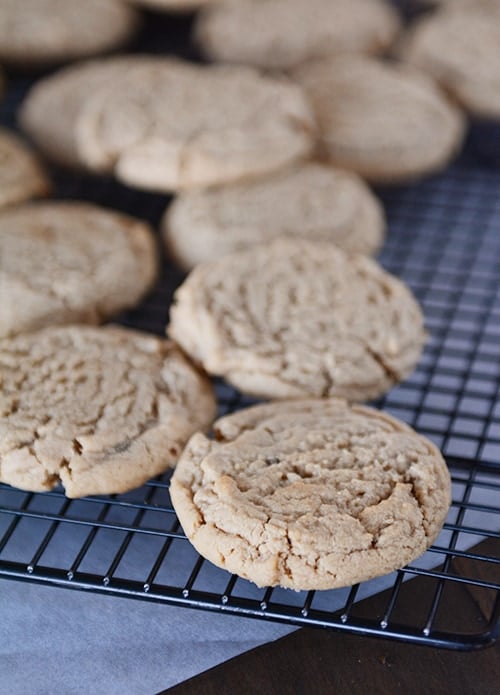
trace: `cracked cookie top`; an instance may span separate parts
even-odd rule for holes
[[[119,311],[135,305],[152,285],[156,276],[156,249],[152,232],[147,224],[123,214],[83,202],[50,202],[28,204],[0,212],[0,284],[2,300],[0,304],[0,337],[33,330],[52,324],[77,323],[97,323]]]
[[[348,251],[372,254],[381,246],[385,231],[385,221],[382,206],[363,181],[354,174],[319,163],[309,162],[257,181],[180,194],[168,208],[163,220],[163,234],[168,251],[183,268],[190,269],[198,263],[219,258],[228,253],[246,248],[258,243],[264,243],[280,236],[309,238],[314,240],[329,241]]]
[[[309,155],[314,145],[315,123],[309,104],[300,87],[284,77],[266,76],[249,67],[203,66],[170,58],[130,59],[129,69],[115,81],[95,90],[84,103],[76,122],[76,140],[80,158],[91,170],[112,172],[123,182],[149,190],[168,191],[232,182],[272,172]]]
[[[461,146],[465,129],[465,121],[461,112],[444,95],[431,78],[409,66],[379,60],[364,56],[333,56],[304,66],[295,71],[294,76],[310,98],[319,123],[321,146],[326,157],[336,165],[356,172],[368,181],[391,183],[414,179],[445,167]]]
[[[450,3],[443,9],[424,17],[412,25],[401,41],[400,51],[402,59],[430,74],[467,111],[475,117],[496,120],[500,120],[500,6],[497,2],[472,0],[472,2]]]
[[[177,291],[171,309],[168,333],[194,360],[202,364],[209,373],[222,376],[243,391],[264,398],[318,397],[339,396],[352,400],[366,400],[380,395],[411,372],[419,359],[425,338],[422,313],[411,293],[401,281],[386,272],[373,260],[360,255],[347,255],[331,243],[280,239],[196,267]]]
[[[95,91],[115,81],[119,81],[124,73],[132,66],[141,62],[148,63],[152,58],[128,54],[89,60],[65,67],[37,80],[29,90],[18,112],[18,120],[23,129],[47,157],[64,166],[78,169],[83,167],[78,154],[75,129],[79,114],[85,103]]]
[[[214,60],[250,64],[265,68],[287,69],[319,56],[342,52],[382,53],[392,44],[400,28],[398,15],[390,5],[382,0],[260,0],[224,0],[203,9],[195,22],[195,37],[207,57]]]
[[[66,166],[112,172],[127,183],[148,189],[173,190],[236,180],[272,172],[309,154],[314,145],[315,123],[310,107],[301,89],[289,80],[261,75],[253,69],[242,67],[202,66],[163,57],[135,54],[87,61],[67,67],[37,82],[28,93],[20,111],[20,124],[46,155]]]
[[[0,480],[20,488],[35,491],[51,490],[61,481],[68,497],[123,492],[138,486],[174,465],[188,438],[193,432],[206,429],[215,417],[215,402],[210,382],[196,370],[172,343],[154,336],[116,327],[69,326],[48,328],[38,332],[0,340]]]
[[[437,537],[450,506],[450,477],[444,461],[436,447],[409,427],[386,414],[362,406],[350,405],[339,399],[282,402],[256,406],[220,419],[214,424],[215,441],[199,433],[191,437],[171,480],[171,498],[185,533],[199,552],[213,563],[263,586],[283,586],[299,590],[328,589],[352,584],[394,571],[422,554]]]
[[[0,128],[0,209],[26,200],[47,194],[50,188],[49,180],[37,158],[20,139],[8,130]]]

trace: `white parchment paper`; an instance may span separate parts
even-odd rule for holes
[[[277,639],[294,629],[279,624],[121,598],[5,580],[0,580],[0,694],[5,695],[71,695],[75,694],[152,695],[260,644]]]

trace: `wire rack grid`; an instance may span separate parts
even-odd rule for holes
[[[302,625],[318,626],[456,649],[472,649],[492,644],[497,636],[500,605],[500,282],[500,128],[484,124],[473,126],[462,158],[442,175],[413,186],[380,191],[388,215],[389,235],[380,257],[382,264],[409,284],[424,308],[430,339],[415,373],[377,404],[408,423],[441,447],[452,473],[453,503],[440,537],[421,559],[381,580],[327,592],[291,592],[279,588],[262,590],[209,564],[196,553],[183,534],[170,503],[168,473],[127,494],[69,500],[59,490],[35,495],[0,484],[0,577],[131,597]],[[131,190],[108,179],[89,178],[53,170],[56,197],[86,199],[142,217],[157,225],[169,198]],[[139,308],[118,318],[124,325],[163,334],[172,293],[183,277],[165,258],[159,284]],[[163,52],[171,46],[186,47],[187,20],[150,18],[137,49]],[[1,108],[2,123],[13,126],[17,107],[32,79],[14,75]],[[253,402],[219,380],[215,383],[221,415]],[[367,609],[363,598],[378,592],[377,608]]]

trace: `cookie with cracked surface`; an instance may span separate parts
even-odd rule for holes
[[[285,69],[294,67],[308,60],[335,53],[343,52],[382,53],[393,43],[400,29],[400,22],[396,11],[383,0],[257,0],[222,0],[203,9],[198,16],[194,29],[195,39],[207,57],[213,60],[254,65],[262,68]]]
[[[0,430],[0,481],[31,491],[51,490],[61,481],[68,497],[125,492],[138,486],[174,465],[188,438],[195,431],[207,429],[215,415],[215,402],[210,382],[196,370],[172,343],[151,335],[116,327],[65,326],[54,327],[0,341],[0,379],[2,383]]]
[[[119,0],[30,0],[3,0],[0,4],[0,60],[19,66],[29,66],[52,63],[80,58],[108,51],[125,43],[135,32],[138,26],[139,18],[135,10]]]
[[[127,55],[90,60],[65,67],[37,81],[29,91],[20,108],[18,118],[22,128],[48,158],[64,166],[78,169],[85,168],[78,155],[75,133],[77,119],[83,106],[95,91],[121,78],[131,65],[142,61],[146,62],[151,59],[144,56],[132,56]]]
[[[136,304],[153,284],[156,276],[156,246],[152,231],[147,224],[123,214],[83,202],[51,202],[31,203],[0,212],[0,281],[2,300],[0,304],[0,336],[8,336],[37,329],[51,324],[80,323],[99,323],[107,317]]]
[[[496,120],[500,119],[500,3],[477,6],[472,4],[456,7],[445,8],[422,19],[409,29],[407,35],[402,38],[400,54],[402,59],[431,75],[464,109],[475,117]],[[446,45],[446,51],[441,50]]]
[[[244,392],[263,398],[281,398],[342,396],[350,400],[364,400],[381,395],[411,372],[419,359],[425,338],[422,313],[411,293],[401,281],[386,272],[373,259],[360,255],[348,255],[330,243],[280,239],[273,242],[225,256],[219,261],[198,265],[176,292],[170,314],[169,335],[209,373],[222,376]]]
[[[186,535],[201,555],[219,566],[263,586],[281,586],[299,590],[329,589],[358,583],[398,569],[421,555],[438,536],[450,504],[450,477],[445,462],[435,446],[406,425],[384,413],[337,399],[282,402],[254,407],[223,418],[214,423],[215,441],[197,433],[189,440],[171,480],[171,500]]]
[[[168,191],[232,182],[273,172],[308,155],[314,146],[315,122],[309,104],[300,87],[285,78],[262,75],[250,67],[202,66],[174,59],[157,58],[131,66],[118,82],[96,91],[84,104],[76,123],[76,140],[80,158],[90,169],[100,172],[112,172],[125,183],[149,190]]]
[[[311,99],[319,123],[321,144],[325,157],[338,166],[355,171],[371,182],[394,183],[410,180],[435,172],[445,167],[458,151],[462,143],[465,127],[463,115],[446,97],[430,78],[410,67],[360,56],[343,56],[315,62],[296,71],[294,75]]]
[[[40,163],[37,158],[19,138],[8,130],[0,128],[0,209],[15,204],[34,198],[48,194],[50,187],[50,182]]]
[[[190,269],[200,262],[215,260],[228,253],[246,248],[259,243],[266,243],[278,237],[297,237],[332,242],[345,250],[370,254],[375,253],[381,245],[385,232],[385,220],[382,206],[363,181],[355,175],[320,163],[307,163],[258,181],[180,194],[168,208],[162,222],[162,232],[168,252],[183,269]]]

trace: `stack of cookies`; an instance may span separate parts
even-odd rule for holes
[[[49,490],[62,483],[68,497],[124,492],[174,467],[170,496],[184,531],[199,552],[214,563],[260,585],[319,590],[352,584],[397,569],[425,551],[438,535],[450,504],[450,479],[445,462],[434,445],[394,418],[359,403],[381,396],[415,369],[426,339],[423,315],[410,290],[371,258],[381,247],[386,233],[384,211],[369,184],[405,184],[446,167],[459,150],[467,127],[465,114],[498,119],[495,61],[500,61],[500,13],[494,0],[434,10],[406,31],[393,7],[381,0],[134,0],[133,4],[167,12],[197,9],[192,36],[210,66],[159,55],[129,54],[76,62],[36,81],[20,109],[19,124],[47,159],[74,171],[115,177],[128,186],[177,196],[161,218],[160,233],[167,254],[188,275],[173,297],[166,339],[100,323],[141,302],[159,277],[158,250],[153,230],[140,220],[81,201],[23,202],[49,193],[49,182],[40,163],[11,134],[0,134],[1,211],[0,216],[0,379],[2,383],[0,434],[0,481],[29,490]],[[118,13],[116,21],[101,20],[73,40],[74,20],[85,26],[87,3],[61,17],[59,34],[49,21],[37,37],[29,27],[16,28],[16,7],[33,3],[17,0],[2,7],[13,29],[0,38],[0,60],[25,67],[91,56],[123,44],[138,25],[138,11],[120,0],[93,0],[102,12]],[[215,420],[216,399],[210,377],[220,377],[244,394],[270,401]],[[481,49],[467,63],[467,24],[482,32]],[[73,3],[43,0],[44,21],[59,3],[67,9]],[[17,45],[33,46],[20,61]]]

